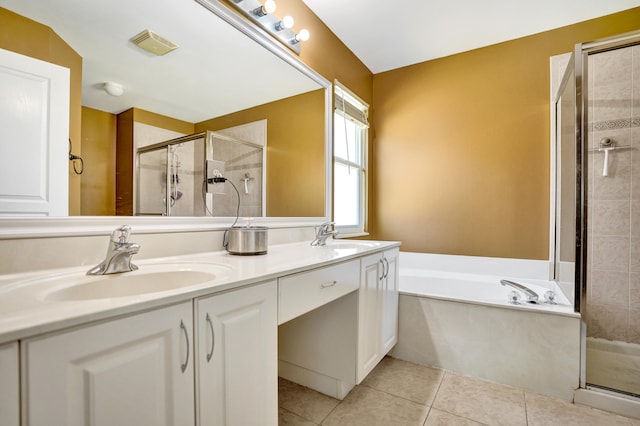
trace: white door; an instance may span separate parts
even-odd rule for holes
[[[0,49],[0,215],[57,216],[67,216],[68,210],[69,90],[69,69],[9,51]]]
[[[277,286],[276,281],[209,297],[199,300],[197,304],[197,325],[198,331],[197,358],[197,408],[199,425],[253,426],[278,425],[277,380]]]
[[[190,301],[181,304],[137,315],[42,338],[35,338],[25,341],[22,348],[23,378],[23,425],[107,426],[172,425],[194,425],[194,390],[192,306]]]
[[[377,364],[382,357],[381,352],[381,327],[382,291],[382,267],[381,254],[374,254],[361,259],[361,281],[358,296],[358,343],[357,366],[357,384],[361,382]]]

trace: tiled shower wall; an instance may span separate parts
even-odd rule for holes
[[[640,45],[591,55],[588,62],[589,105],[589,137],[591,148],[597,148],[604,137],[612,139],[619,146],[630,146],[630,149],[620,149],[609,153],[609,176],[603,176],[604,152],[592,152],[588,154],[589,164],[588,259],[587,328],[589,336],[640,344]]]

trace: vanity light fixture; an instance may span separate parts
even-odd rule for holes
[[[272,36],[299,55],[301,50],[300,41],[307,41],[310,33],[306,30],[302,30],[297,34],[292,29],[294,22],[292,16],[286,16],[281,19],[274,15],[276,5],[274,0],[265,0],[263,5],[259,0],[229,0],[226,4],[236,9]]]

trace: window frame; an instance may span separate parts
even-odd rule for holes
[[[337,202],[335,198],[336,172],[338,165],[350,167],[352,171],[355,169],[359,175],[358,200],[358,219],[356,224],[342,225],[335,223],[335,229],[339,231],[338,238],[344,238],[370,235],[367,231],[368,221],[368,170],[369,126],[368,119],[369,105],[346,87],[336,80],[334,83],[333,134],[334,147],[333,152],[333,217],[335,222],[335,211]],[[358,141],[354,143],[359,145],[359,164],[352,158],[346,159],[336,156],[335,141],[337,132],[341,131],[343,125],[338,125],[339,119],[345,118],[353,122],[360,129]],[[357,110],[362,112],[362,117],[356,117],[347,111],[353,112]],[[349,106],[345,109],[342,104],[342,99]]]

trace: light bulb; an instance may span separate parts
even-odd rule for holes
[[[276,31],[283,31],[283,30],[292,28],[294,23],[294,19],[290,16],[287,15],[281,20],[276,23],[274,27]]]
[[[256,8],[251,12],[258,17],[262,17],[270,13],[273,13],[276,9],[276,4],[274,0],[266,0],[264,4],[264,5],[261,6]]]
[[[266,0],[263,6],[264,12],[267,13],[271,13],[275,12],[276,8],[276,4],[274,0]]]
[[[284,17],[281,22],[282,22],[284,27],[288,29],[292,28],[294,24],[294,18],[288,15]]]
[[[310,38],[310,34],[308,30],[304,29],[303,29],[299,31],[299,32],[295,37],[296,42],[302,41],[306,41]]]

